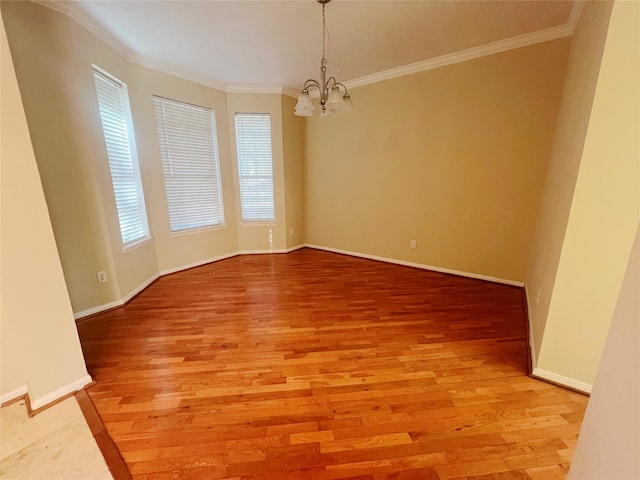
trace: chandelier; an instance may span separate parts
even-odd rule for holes
[[[310,89],[315,88],[319,91],[320,97],[320,103],[322,110],[321,117],[325,118],[332,117],[351,110],[352,106],[351,99],[346,87],[341,83],[337,82],[334,76],[326,78],[325,38],[326,37],[325,6],[331,0],[317,0],[322,6],[322,55],[320,72],[321,76],[320,83],[314,79],[309,79],[305,81],[303,89],[299,97],[295,109],[295,115],[302,116],[312,116],[315,108],[309,93]]]

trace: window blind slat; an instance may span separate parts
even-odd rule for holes
[[[235,118],[241,205],[243,221],[275,221],[273,184],[272,150],[271,141],[270,114],[236,113]]]
[[[124,246],[149,237],[148,223],[137,158],[135,151],[133,133],[128,112],[128,98],[125,85],[111,78],[98,70],[94,68],[93,73],[103,131],[112,180],[122,241]]]
[[[156,119],[167,201],[171,227],[171,231],[177,231],[224,224],[222,196],[219,172],[214,114],[213,110],[159,97],[154,97]]]

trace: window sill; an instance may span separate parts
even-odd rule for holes
[[[153,236],[149,236],[144,238],[123,246],[122,249],[123,253],[128,253],[136,249],[152,242],[154,238]]]
[[[208,231],[225,229],[227,226],[226,222],[225,224],[214,225],[203,227],[192,228],[183,230],[176,231],[172,231],[170,235],[172,237],[177,237],[194,234],[198,233],[202,233]]]
[[[278,224],[274,221],[243,221],[239,224],[242,226],[275,226]]]

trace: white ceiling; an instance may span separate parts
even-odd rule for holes
[[[280,86],[299,89],[306,78],[318,78],[321,53],[321,5],[314,0],[212,1],[183,1],[81,0],[56,4],[53,8],[65,11],[133,61],[211,84],[229,85]],[[545,39],[569,35],[577,19],[573,1],[516,1],[452,0],[374,1],[334,0],[326,6],[326,20],[331,39],[327,57],[339,81],[357,83],[362,77],[491,44],[518,46]]]

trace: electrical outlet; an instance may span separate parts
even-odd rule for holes
[[[417,243],[416,240],[411,240],[410,243],[410,248],[415,249],[417,247]]]
[[[98,282],[100,283],[104,283],[108,281],[108,279],[106,271],[98,271],[97,274]]]

